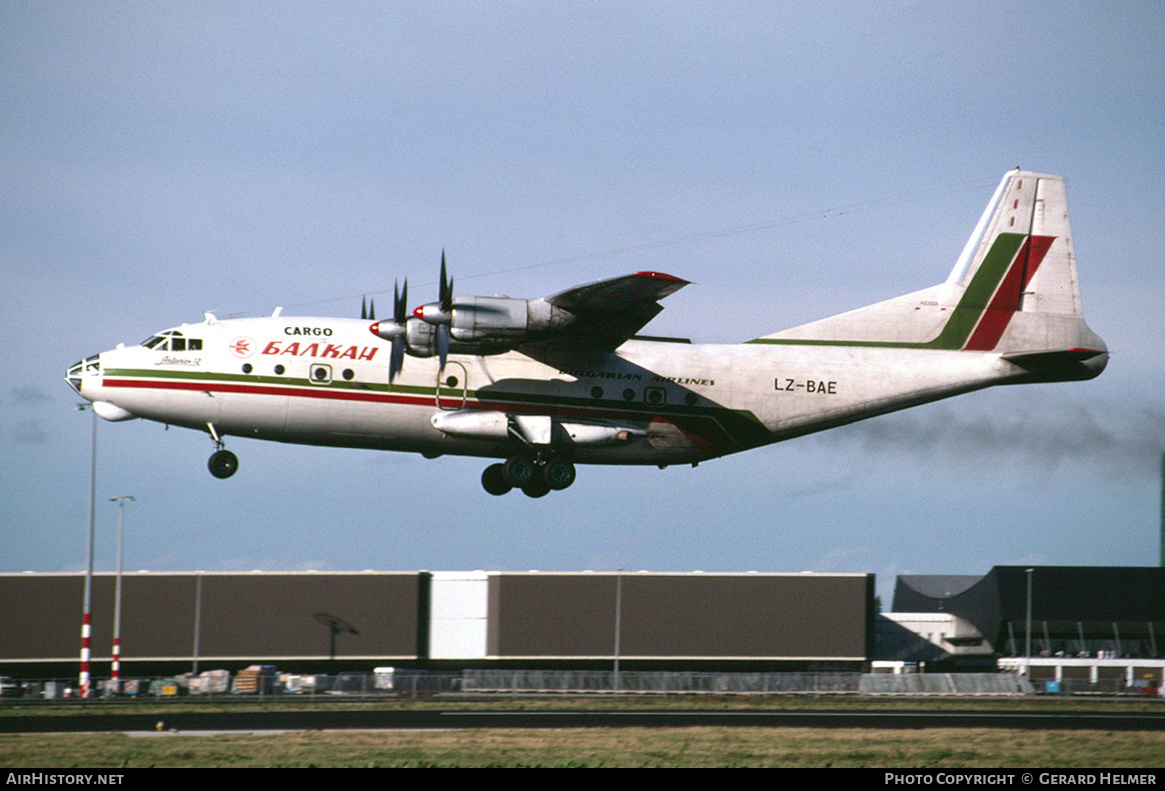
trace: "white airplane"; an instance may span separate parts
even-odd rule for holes
[[[574,288],[545,298],[455,297],[442,260],[440,298],[406,316],[407,286],[395,295],[392,319],[303,318],[271,317],[205,321],[162,331],[137,346],[120,346],[70,366],[66,381],[106,420],[146,419],[208,432],[215,445],[208,468],[219,479],[235,474],[239,460],[223,446],[227,435],[285,442],[504,459],[485,468],[481,483],[494,496],[518,488],[533,498],[572,485],[576,464],[691,464],[995,385],[1089,379],[1100,374],[1109,359],[1106,345],[1084,323],[1062,178],[1015,170],[1006,174],[944,284],[736,345],[702,345],[635,334],[663,308],[657,302],[688,283],[657,272],[641,272]]]

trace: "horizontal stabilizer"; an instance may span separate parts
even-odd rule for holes
[[[1079,379],[1090,379],[1099,374],[1107,364],[1108,354],[1107,349],[1077,348],[1020,352],[1010,352],[1000,355],[1003,359],[1020,367],[1039,378],[1054,380]]]

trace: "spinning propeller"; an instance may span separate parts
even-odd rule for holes
[[[390,385],[394,380],[396,375],[401,371],[406,347],[407,319],[407,277],[401,290],[394,281],[394,309],[392,322],[384,321],[377,322],[370,327],[372,333],[385,340],[392,341],[389,374]],[[363,318],[375,319],[374,314]]]
[[[436,349],[440,363],[440,370],[444,369],[450,345],[450,326],[452,321],[453,301],[453,281],[447,277],[445,254],[442,250],[439,293],[439,301],[435,303],[427,303],[416,308],[413,314],[415,317],[436,328]]]
[[[449,350],[453,307],[453,281],[447,275],[445,255],[442,250],[440,276],[439,301],[418,306],[413,312],[413,317],[431,327],[433,349],[440,360],[440,370],[444,369]],[[379,321],[370,326],[370,331],[379,337],[392,343],[389,376],[390,385],[402,369],[404,357],[409,350],[410,337],[409,328],[410,319],[407,315],[407,278],[399,291],[394,282],[394,307],[392,320]],[[366,312],[362,303],[362,319],[375,320],[374,305],[370,306]],[[415,347],[410,353],[421,356],[430,356]],[[412,337],[412,342],[422,347],[429,344]]]

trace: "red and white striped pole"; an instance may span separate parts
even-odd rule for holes
[[[119,691],[120,661],[120,641],[118,637],[114,638],[112,653],[112,663],[111,676],[114,687],[114,689]]]
[[[119,680],[120,672],[120,632],[121,614],[124,524],[125,502],[134,502],[134,497],[126,495],[110,497],[111,501],[118,502],[119,508],[119,518],[117,560],[117,572],[115,592],[113,645],[112,650],[112,683],[114,692],[120,692]]]
[[[91,617],[87,600],[85,610],[83,614],[81,655],[80,656],[80,673],[79,684],[81,697],[86,698],[90,697],[90,678],[89,667],[90,651]],[[91,577],[87,577],[86,594],[89,598]]]
[[[80,676],[79,681],[81,697],[88,698],[91,692],[89,667],[90,655],[92,588],[92,580],[94,561],[95,509],[97,438],[97,413],[90,408],[92,413],[92,425],[89,514],[87,554],[87,566],[84,590],[83,619],[81,634]]]

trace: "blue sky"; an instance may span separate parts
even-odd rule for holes
[[[572,489],[539,500],[482,493],[479,461],[232,441],[242,471],[225,483],[205,472],[211,444],[202,434],[141,422],[99,425],[98,568],[112,568],[117,494],[129,494],[127,565],[150,570],[423,569],[875,572],[884,595],[898,573],[981,573],[1000,563],[1155,565],[1158,556],[1165,278],[1165,88],[1161,75],[1165,11],[1159,3],[731,3],[51,4],[12,2],[0,7],[0,235],[8,424],[0,437],[4,487],[0,571],[80,569],[84,563],[90,423],[62,378],[70,362],[215,310],[225,315],[357,315],[363,293],[390,304],[393,280],[408,276],[413,302],[433,294],[442,248],[462,293],[540,296],[600,278],[651,268],[691,280],[646,331],[734,343],[943,281],[1003,172],[1016,166],[1065,176],[1087,320],[1114,351],[1107,373],[1093,382],[991,390],[689,468],[584,468]]]

